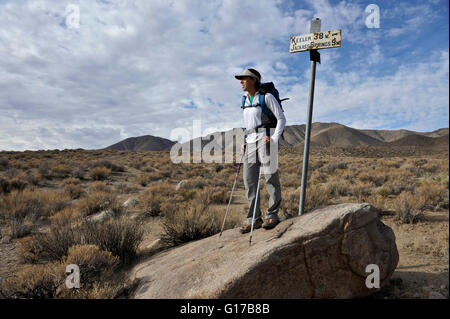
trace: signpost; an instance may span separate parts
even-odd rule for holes
[[[315,49],[337,48],[341,46],[341,30],[335,30],[337,31],[316,32],[304,35],[291,37],[290,46],[290,53],[300,52]]]
[[[311,69],[310,88],[308,104],[307,122],[306,125],[304,151],[304,155],[302,171],[302,180],[300,197],[299,214],[301,216],[304,212],[304,208],[306,192],[309,152],[311,128],[315,80],[316,66],[316,62],[320,62],[320,53],[316,50],[321,49],[341,47],[341,30],[321,32],[321,20],[317,18],[311,21],[310,32],[309,34],[291,37],[290,42],[290,53],[310,51]]]

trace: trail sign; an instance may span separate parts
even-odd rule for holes
[[[333,31],[321,32],[316,32],[304,35],[290,37],[290,53],[300,52],[309,50],[318,49],[322,49],[340,47],[341,45],[341,30],[337,30]]]
[[[290,37],[290,53],[306,51],[310,51],[311,68],[310,89],[308,104],[307,120],[305,134],[304,155],[302,171],[302,179],[299,210],[299,215],[303,215],[306,195],[307,176],[311,128],[315,82],[316,66],[316,62],[320,62],[320,54],[316,51],[319,49],[333,48],[341,46],[341,30],[321,32],[321,20],[317,18],[311,21],[310,28],[310,33],[305,35],[296,36]]]

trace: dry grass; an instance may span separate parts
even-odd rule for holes
[[[118,287],[107,273],[108,268],[119,270],[134,259],[145,232],[152,231],[144,228],[142,222],[158,216],[163,222],[163,240],[171,246],[217,234],[220,230],[237,168],[236,164],[172,164],[168,152],[141,152],[65,150],[66,151],[6,152],[0,153],[0,224],[12,243],[16,243],[22,262],[32,265],[23,272],[14,272],[15,277],[2,283],[1,291],[10,297],[67,298],[108,298],[116,296]],[[420,223],[424,211],[448,210],[449,192],[449,170],[448,159],[418,156],[384,158],[343,156],[324,152],[311,153],[309,166],[306,205],[307,212],[326,205],[347,202],[369,202],[383,211],[394,212],[398,223]],[[286,152],[280,151],[279,170],[282,187],[282,204],[281,213],[288,217],[298,216],[301,174],[301,156],[293,151]],[[61,288],[59,274],[61,263],[69,261],[69,257],[87,265],[87,276],[92,278],[83,290],[73,291]],[[245,215],[244,209],[232,205],[227,220],[226,229],[240,225]],[[88,222],[86,218],[102,211],[112,211],[116,217],[97,222]],[[139,201],[135,207],[124,209],[121,203],[131,195]],[[264,191],[261,195],[261,210],[268,206],[267,197]],[[129,213],[139,213],[139,221],[130,218]],[[436,248],[435,254],[442,255],[446,249]],[[95,268],[102,270],[96,274],[89,272]],[[176,187],[181,180],[185,180],[177,191]],[[242,171],[238,185],[242,186]],[[104,279],[100,284],[97,274]],[[36,274],[27,279],[32,271]],[[60,278],[65,278],[64,269]],[[113,259],[119,260],[117,266]]]
[[[102,249],[111,253],[119,258],[122,264],[129,264],[136,255],[137,249],[143,238],[143,228],[139,221],[131,220],[124,218],[110,218],[104,221],[83,221],[80,223],[73,223],[70,217],[66,218],[60,218],[53,221],[48,232],[37,234],[30,238],[25,239],[20,242],[19,249],[21,258],[26,262],[33,263],[40,261],[61,261],[67,255],[70,248],[76,245],[85,244],[91,244],[96,245]]]
[[[100,250],[96,245],[77,245],[70,248],[66,257],[60,262],[51,262],[47,264],[32,265],[28,266],[16,275],[5,280],[0,283],[0,294],[5,298],[30,298],[37,299],[60,298],[79,298],[83,299],[88,298],[114,298],[119,290],[121,283],[114,280],[114,272],[119,263],[119,259],[109,252]],[[80,270],[80,288],[74,289],[68,289],[65,285],[66,275],[65,271],[68,264],[76,264]]]
[[[172,246],[195,240],[201,239],[207,237],[217,234],[220,230],[222,226],[224,213],[223,210],[218,210],[211,207],[210,202],[199,199],[199,200],[193,202],[189,205],[178,205],[173,207],[173,210],[167,212],[163,223],[164,231],[161,239],[167,244]],[[239,222],[235,214],[231,213],[228,217],[224,228],[226,229],[235,227]]]
[[[396,217],[400,222],[405,223],[411,224],[420,221],[423,216],[423,212],[422,207],[424,206],[424,202],[420,200],[422,198],[417,198],[413,195],[408,193],[403,193],[394,200],[394,208],[397,214]]]

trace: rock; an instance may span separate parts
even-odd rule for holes
[[[176,187],[176,191],[180,191],[179,190],[184,188],[186,185],[188,181],[186,180],[181,180],[177,185]]]
[[[378,210],[369,204],[340,204],[313,211],[304,215],[282,221],[277,227],[271,230],[258,229],[254,231],[251,245],[249,245],[249,234],[242,235],[237,228],[224,231],[221,238],[217,235],[185,244],[162,252],[135,266],[131,273],[131,280],[138,279],[140,283],[134,294],[134,298],[344,298],[363,297],[380,290],[366,288],[366,266],[370,264],[378,264],[380,272],[380,287],[387,284],[398,263],[399,257],[393,231],[379,220]]]
[[[135,198],[131,197],[125,201],[122,205],[124,208],[131,208],[135,206],[138,202]]]
[[[449,299],[445,297],[445,296],[438,292],[432,291],[434,292],[431,292],[428,298],[431,299]]]
[[[424,287],[423,289],[422,287],[423,296],[424,298],[429,299],[448,299],[440,293],[435,291],[430,287]]]
[[[165,246],[161,239],[157,239],[151,243],[146,247],[147,251],[157,251]]]
[[[87,217],[87,220],[92,221],[102,221],[106,219],[115,215],[115,212],[112,210],[105,210]]]

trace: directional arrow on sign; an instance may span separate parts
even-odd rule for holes
[[[309,50],[318,49],[335,48],[341,46],[341,30],[322,32],[317,32],[311,33],[304,35],[294,36],[290,38],[290,53],[300,52]]]

